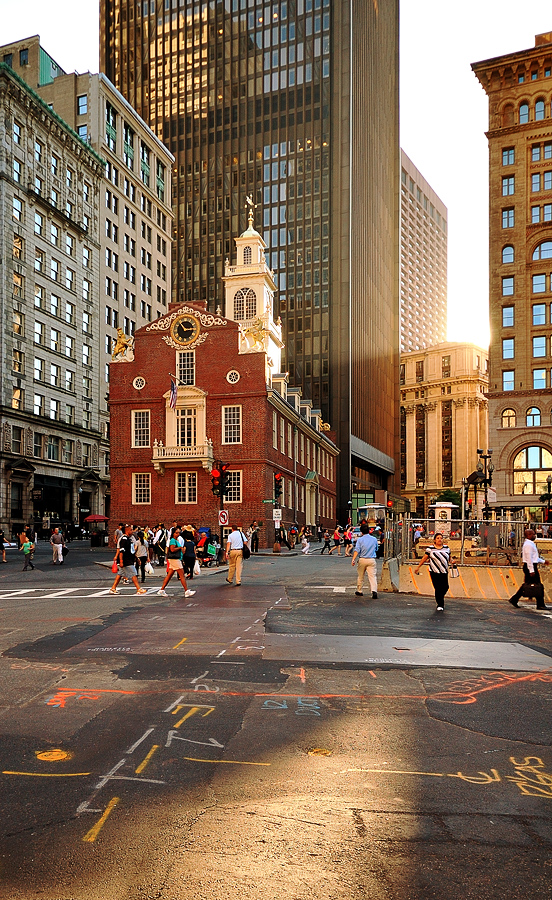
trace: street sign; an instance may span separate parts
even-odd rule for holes
[[[229,524],[228,523],[229,515],[227,510],[220,510],[218,514],[218,519],[219,525],[225,526]]]
[[[279,508],[273,510],[273,519],[276,523],[277,522],[281,521],[282,517],[282,510]]]
[[[264,503],[273,503],[277,502],[275,500],[271,498],[272,499],[265,499],[261,502]]]

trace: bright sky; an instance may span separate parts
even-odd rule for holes
[[[534,34],[552,30],[552,6],[549,0],[530,0],[525,4],[515,0],[464,0],[460,5],[446,0],[401,0],[401,146],[448,208],[449,237],[448,256],[448,340],[472,341],[486,346],[488,342],[488,192],[487,143],[484,133],[487,127],[487,99],[470,68],[470,63],[534,46]],[[0,44],[40,33],[42,45],[66,71],[98,71],[98,0],[23,0],[21,7],[12,0],[0,0]]]

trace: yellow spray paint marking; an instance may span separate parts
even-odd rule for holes
[[[331,755],[331,751],[327,749],[321,748],[315,748],[308,750],[308,755],[315,756],[313,755],[327,756]]]
[[[185,637],[171,649],[176,649],[182,645],[183,643],[187,641],[187,638]]]
[[[174,726],[175,729],[179,728],[181,724],[189,718],[190,718],[202,710],[207,710],[202,713],[202,717],[205,717],[214,711],[215,707],[199,706],[191,706],[188,711]],[[172,714],[175,715],[182,709],[186,708],[189,705],[182,705],[176,707]]]
[[[245,761],[223,760],[204,759],[200,758],[182,757],[184,759],[188,761],[194,761],[207,763],[214,764],[233,764],[240,765],[263,766],[270,766],[272,763],[253,762]]]
[[[510,591],[503,573],[501,568],[500,571],[500,575],[502,579],[504,586],[505,589],[508,595],[510,592]]]
[[[497,599],[502,599],[499,591],[497,587],[492,573],[490,569],[488,567],[487,572],[488,574],[493,587],[497,595]]]
[[[87,776],[91,774],[90,772],[64,773],[46,773],[24,772],[19,771],[3,770],[1,774],[10,775],[16,775],[32,777],[70,777]]]
[[[38,759],[45,761],[58,761],[72,759],[74,754],[68,751],[65,751],[61,749],[52,749],[45,751],[35,751],[35,754]]]
[[[461,571],[459,569],[459,579],[466,596],[467,597],[469,596],[468,591],[465,584]]]
[[[142,762],[138,766],[135,770],[135,774],[139,774],[145,769],[156,750],[159,749],[159,745],[153,745],[152,747]]]
[[[477,584],[479,589],[480,590],[483,597],[483,598],[487,599],[487,596],[483,590],[479,577],[475,568],[473,567],[472,566],[472,571]]]
[[[83,842],[94,842],[110,814],[119,801],[119,797],[115,797],[110,800],[106,809],[98,821],[87,833],[83,838]]]

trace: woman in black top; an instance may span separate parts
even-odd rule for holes
[[[185,576],[191,580],[194,576],[194,572],[193,572],[196,559],[196,546],[193,537],[193,533],[189,531],[183,531],[182,536],[184,542],[183,551],[183,556],[182,560],[184,569]]]

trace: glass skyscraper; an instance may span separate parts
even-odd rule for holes
[[[398,90],[398,0],[281,0],[269,3],[247,0],[196,2],[176,0],[100,0],[101,67],[176,157],[172,202],[174,206],[173,300],[180,302],[206,300],[211,311],[224,306],[223,273],[225,260],[234,254],[233,239],[246,228],[246,197],[250,194],[257,205],[254,221],[268,246],[267,255],[277,286],[275,315],[281,315],[285,344],[283,364],[291,385],[301,386],[336,434],[341,451],[338,490],[342,512],[355,492],[368,501],[377,489],[394,492],[398,449],[398,277],[399,193]]]

